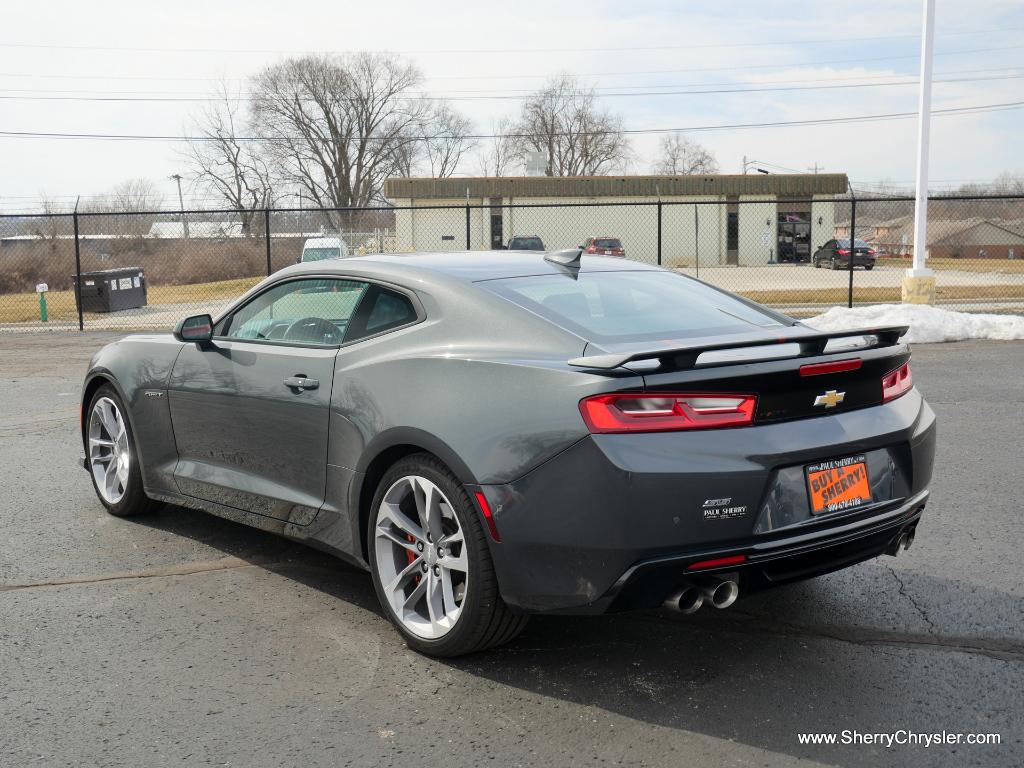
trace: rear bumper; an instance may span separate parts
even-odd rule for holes
[[[743,593],[829,573],[887,553],[895,553],[902,534],[914,531],[923,513],[928,495],[926,491],[894,506],[882,513],[819,531],[804,531],[778,539],[756,542],[743,546],[693,551],[644,561],[636,564],[626,571],[606,594],[596,601],[591,610],[597,612],[655,608],[689,576],[726,572],[737,575]],[[747,558],[742,564],[689,572],[686,567],[693,563],[738,555]]]
[[[656,606],[686,577],[686,565],[699,560],[743,553],[749,560],[738,569],[744,590],[804,578],[840,568],[885,552],[904,530],[916,524],[926,500],[934,456],[935,420],[931,410],[915,390],[891,403],[827,416],[731,430],[633,435],[591,435],[513,483],[483,487],[503,540],[490,546],[504,600],[531,612],[596,612]],[[855,510],[814,517],[808,511],[802,466],[825,459],[866,454],[875,503]]]

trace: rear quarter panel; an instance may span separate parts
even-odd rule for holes
[[[451,468],[464,483],[494,483],[512,480],[587,435],[577,404],[587,394],[612,388],[642,387],[642,377],[625,371],[623,377],[587,374],[570,368],[565,361],[582,353],[585,342],[477,287],[441,287],[420,295],[428,320],[414,326],[342,349],[338,357],[332,403],[332,435],[329,463],[362,472],[379,451],[418,432],[435,439],[456,457]]]

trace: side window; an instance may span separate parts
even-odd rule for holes
[[[367,289],[367,284],[355,281],[329,278],[311,278],[282,283],[269,288],[234,313],[224,332],[226,338],[277,341],[338,347],[345,339],[349,321]]]
[[[367,295],[365,302],[359,313],[365,320],[361,322],[357,319],[354,323],[347,341],[384,332],[414,322],[417,318],[416,310],[408,297],[395,291],[380,287],[372,287]]]

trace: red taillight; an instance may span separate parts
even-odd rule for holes
[[[706,394],[648,394],[625,393],[593,396],[580,400],[579,408],[590,433],[655,432],[746,426],[752,423],[757,399],[755,395],[710,393]]]
[[[830,362],[802,365],[799,370],[800,375],[804,377],[857,370],[861,368],[863,361],[859,358],[853,358]]]
[[[870,255],[876,255],[876,250],[874,249],[869,248],[867,252]]]
[[[840,255],[849,255],[850,251],[847,249],[840,249],[836,252]]]
[[[706,560],[693,563],[686,567],[690,571],[697,570],[701,570],[744,563],[746,560],[746,555],[736,555]]]
[[[477,491],[474,495],[488,526],[489,531],[493,540],[499,543],[501,542],[501,537],[499,533],[490,507],[485,495],[481,491]]]
[[[908,362],[899,368],[883,376],[882,381],[882,398],[883,402],[887,402],[896,398],[908,392],[913,386],[911,371]]]

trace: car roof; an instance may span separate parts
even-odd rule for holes
[[[337,247],[345,241],[336,236],[334,237],[325,237],[309,238],[304,242],[304,247],[316,247],[320,246],[331,247]]]
[[[432,280],[444,282],[453,280],[467,282],[548,274],[564,275],[569,268],[546,260],[540,251],[493,251],[445,252],[422,252],[403,254],[374,254],[355,258],[304,263],[288,267],[277,274],[330,273],[375,277],[413,286],[413,283]],[[640,262],[629,262],[625,264],[621,258],[609,258],[583,254],[580,260],[580,271],[656,271],[662,268]]]

